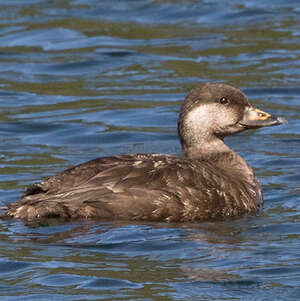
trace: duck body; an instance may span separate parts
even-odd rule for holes
[[[239,90],[228,85],[218,84],[205,84],[197,87],[190,92],[181,108],[178,125],[178,132],[185,156],[174,156],[162,154],[140,154],[98,158],[68,169],[42,182],[29,186],[19,201],[9,205],[5,215],[30,221],[47,218],[60,218],[67,219],[90,218],[117,220],[158,221],[175,222],[187,222],[217,220],[256,213],[262,206],[263,202],[261,188],[250,167],[239,155],[224,144],[224,137],[247,129],[280,124],[283,120],[252,108],[249,104],[245,95]]]
[[[101,158],[90,161],[67,170],[43,182],[30,186],[16,205],[11,207],[10,212],[14,217],[29,220],[48,217],[73,218],[125,219],[130,220],[181,222],[202,221],[242,215],[248,213],[254,213],[262,206],[262,197],[255,178],[250,176],[251,181],[245,181],[246,176],[242,165],[229,170],[222,166],[216,166],[213,160],[209,162],[198,159],[193,159],[157,154],[148,155],[144,154],[138,154]],[[251,172],[250,167],[247,173]]]

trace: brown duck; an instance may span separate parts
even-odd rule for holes
[[[178,124],[178,133],[185,156],[175,156],[163,154],[137,154],[98,158],[68,169],[42,182],[30,186],[19,201],[9,205],[5,215],[30,221],[48,218],[79,219],[95,218],[99,219],[180,222],[186,222],[215,220],[255,213],[261,208],[263,201],[261,188],[250,166],[236,153],[224,143],[224,137],[250,129],[278,125],[284,122],[284,118],[276,117],[252,107],[243,93],[238,89],[228,85],[216,83],[207,83],[196,86],[187,96],[181,107]]]

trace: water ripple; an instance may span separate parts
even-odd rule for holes
[[[95,222],[90,221],[60,224],[53,220],[43,227],[31,227],[19,221],[0,220],[0,300],[249,300],[298,300],[300,292],[299,233],[300,218],[299,135],[300,122],[299,97],[299,9],[297,1],[275,0],[271,3],[255,0],[222,2],[214,0],[197,1],[157,0],[112,1],[78,0],[57,1],[35,0],[12,0],[0,5],[0,135],[1,205],[14,201],[21,195],[24,186],[56,173],[69,166],[100,156],[123,153],[152,152],[179,154],[181,150],[177,137],[176,126],[178,108],[187,91],[195,82],[222,81],[242,87],[253,104],[276,115],[284,116],[288,121],[286,125],[241,134],[227,139],[228,144],[243,156],[255,170],[263,187],[265,202],[264,209],[258,216],[225,222],[196,224],[182,224]]]

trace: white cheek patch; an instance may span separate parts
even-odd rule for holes
[[[195,127],[206,125],[207,127],[212,126],[215,120],[217,109],[216,107],[210,104],[204,104],[194,109],[190,112],[187,115],[186,120],[186,124]]]
[[[210,104],[204,104],[197,107],[190,112],[188,114],[186,118],[186,126],[195,130],[200,131],[200,130],[209,132],[211,131],[215,132],[216,131],[223,131],[228,127],[233,125],[237,122],[236,117],[232,111],[226,108],[221,107],[216,104],[212,103]]]

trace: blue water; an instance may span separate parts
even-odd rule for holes
[[[263,187],[265,202],[264,209],[259,215],[228,222],[189,224],[94,222],[79,222],[32,228],[17,220],[0,220],[0,300],[259,300],[300,300],[300,294],[300,150],[300,33],[300,9],[297,1],[274,0],[270,1],[247,0],[215,1],[138,0],[100,1],[75,0],[57,1],[35,0],[0,0],[0,205],[17,200],[26,185],[39,181],[68,167],[96,157],[122,153],[153,152],[181,154],[176,131],[178,107],[191,86],[198,82],[225,82],[241,87],[255,106],[284,117],[290,122],[286,125],[248,132],[227,139],[227,143],[244,157],[254,169]]]

